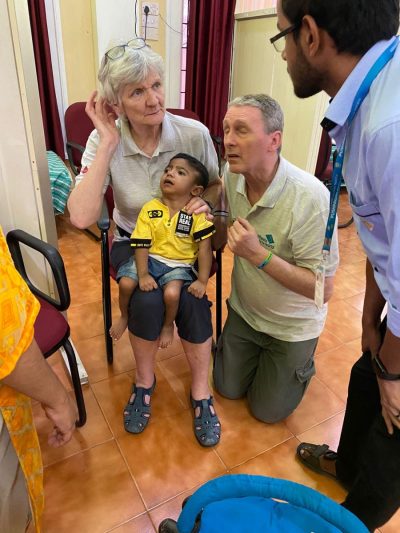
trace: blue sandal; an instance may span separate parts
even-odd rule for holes
[[[149,421],[151,412],[151,408],[150,404],[145,403],[144,397],[147,395],[151,396],[156,386],[156,379],[154,375],[154,380],[153,385],[149,388],[138,387],[134,384],[132,388],[132,394],[136,394],[133,402],[128,402],[123,412],[125,430],[130,433],[138,434],[144,431]]]
[[[194,433],[199,444],[205,447],[210,447],[219,444],[221,432],[221,425],[219,419],[214,410],[214,415],[209,407],[213,407],[213,398],[211,395],[209,399],[194,400],[191,396],[190,398],[193,409],[199,408],[200,411],[198,416],[194,418]]]

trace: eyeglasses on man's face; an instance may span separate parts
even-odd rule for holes
[[[286,36],[294,31],[300,27],[300,23],[297,23],[290,26],[276,35],[274,37],[270,38],[270,42],[274,47],[277,52],[281,53],[284,51],[285,47],[285,39],[281,39],[284,37],[286,38]]]
[[[110,60],[114,60],[118,59],[124,55],[126,48],[134,49],[138,50],[149,46],[144,39],[138,37],[131,40],[125,44],[118,45],[113,47],[105,53],[106,58]]]

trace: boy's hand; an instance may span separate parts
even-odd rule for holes
[[[196,280],[187,288],[188,292],[192,294],[194,296],[199,299],[203,297],[206,291],[206,284],[198,280]]]
[[[156,282],[153,277],[149,274],[148,273],[143,276],[139,278],[139,286],[142,291],[144,291],[148,292],[158,288],[158,286]]]

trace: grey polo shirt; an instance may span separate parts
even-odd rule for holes
[[[261,243],[264,247],[291,264],[315,270],[321,260],[321,253],[329,207],[329,193],[325,186],[316,178],[291,164],[281,157],[278,169],[271,184],[257,203],[251,206],[247,198],[245,180],[242,175],[230,173],[227,164],[224,176],[226,192],[231,218],[244,217],[256,229]],[[327,304],[321,309],[317,308],[313,301],[284,287],[263,271],[258,269],[246,260],[235,255],[232,277],[232,290],[229,300],[231,306],[254,330],[268,334],[277,339],[294,342],[312,339],[319,336],[323,328],[327,311]],[[327,269],[327,276],[333,276],[339,261],[338,250],[337,231],[335,231]]]
[[[218,178],[218,165],[217,156],[208,129],[201,123],[195,120],[182,117],[166,112],[162,125],[162,130],[159,145],[151,157],[142,152],[135,143],[130,133],[128,122],[119,119],[115,122],[120,132],[121,139],[111,160],[104,187],[104,193],[110,184],[113,189],[115,206],[113,218],[117,225],[130,233],[133,231],[140,210],[144,204],[152,199],[160,196],[159,182],[163,171],[174,154],[181,152],[187,153],[197,158],[205,165],[209,172],[211,182]],[[82,159],[82,173],[76,177],[76,186],[85,178],[85,167],[89,168],[95,158],[99,141],[98,130],[94,130],[89,137]],[[116,235],[116,239],[120,239],[120,235]]]

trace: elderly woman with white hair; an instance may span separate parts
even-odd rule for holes
[[[96,129],[90,134],[82,160],[82,169],[68,203],[72,223],[81,230],[94,223],[99,217],[105,191],[110,184],[114,194],[115,207],[113,217],[116,224],[115,237],[111,254],[111,261],[119,276],[129,276],[128,264],[132,255],[129,239],[142,206],[160,194],[159,185],[161,175],[173,155],[179,152],[189,153],[200,160],[209,171],[210,183],[202,198],[193,198],[187,206],[188,213],[208,211],[217,202],[220,191],[217,157],[208,129],[197,121],[170,114],[165,110],[163,80],[163,62],[161,57],[150,49],[142,39],[135,39],[126,44],[113,47],[104,56],[99,70],[100,94],[94,92],[87,101],[86,111]],[[194,434],[202,446],[213,446],[219,442],[221,427],[213,406],[213,400],[208,384],[208,371],[211,351],[212,331],[210,305],[206,297],[198,300],[183,287],[175,323],[192,372],[191,400],[194,411]],[[137,288],[130,302],[128,322],[129,335],[136,363],[136,381],[124,412],[124,428],[131,433],[141,433],[147,426],[151,413],[150,402],[156,383],[154,371],[159,336],[163,322],[164,307],[161,289],[144,292]]]

